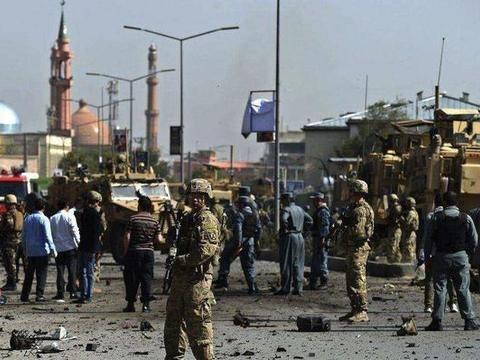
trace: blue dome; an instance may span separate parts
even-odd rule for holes
[[[0,101],[0,134],[16,133],[21,131],[20,121],[15,111],[6,104]]]

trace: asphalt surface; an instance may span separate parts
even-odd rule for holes
[[[348,311],[348,302],[345,294],[343,273],[332,273],[328,289],[323,291],[305,291],[304,296],[273,296],[271,290],[278,282],[278,264],[267,262],[257,262],[258,277],[261,295],[252,297],[247,295],[238,259],[232,267],[231,290],[216,292],[217,305],[213,308],[215,335],[215,351],[218,359],[457,359],[479,359],[480,341],[480,331],[468,332],[463,331],[463,321],[459,314],[447,314],[445,321],[446,331],[439,333],[429,333],[422,330],[430,321],[429,315],[423,313],[423,293],[421,288],[409,285],[409,279],[388,279],[369,277],[370,322],[359,325],[350,325],[338,322],[337,318]],[[121,270],[107,258],[102,270],[102,280],[98,283],[94,303],[78,306],[71,303],[58,304],[54,302],[21,304],[19,300],[19,292],[9,294],[8,304],[0,307],[0,357],[22,358],[26,355],[50,359],[158,359],[164,357],[163,334],[166,297],[160,294],[163,274],[163,256],[157,255],[154,290],[157,300],[152,303],[152,313],[125,314],[120,311],[124,306],[124,288]],[[51,333],[62,324],[75,339],[59,342],[59,346],[66,350],[59,354],[40,354],[8,350],[11,330],[41,330]],[[305,314],[323,314],[332,320],[332,330],[327,333],[299,333],[296,329],[296,315]],[[419,332],[417,336],[397,336],[396,331],[402,322],[400,316],[415,315]],[[232,318],[238,309],[252,320],[252,327],[244,328],[234,325]],[[50,266],[47,293],[49,299],[55,295],[55,267]],[[151,332],[143,332],[139,330],[140,321],[146,319],[156,328]],[[88,343],[99,345],[95,352],[85,351]],[[189,350],[186,359],[194,359]],[[40,346],[49,344],[53,341],[43,341]]]

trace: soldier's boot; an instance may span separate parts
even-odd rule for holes
[[[210,345],[204,345],[200,346],[192,346],[192,351],[196,360],[212,360],[214,359],[213,352]]]
[[[248,282],[248,288],[249,286],[248,293],[250,295],[254,295],[259,293],[259,290],[256,283],[253,280]]]
[[[145,313],[151,312],[150,304],[149,301],[145,301],[147,302],[144,302],[142,308],[142,312]]]
[[[309,290],[316,290],[317,288],[317,280],[316,278],[311,276],[310,279],[308,287]]]
[[[464,330],[469,331],[479,330],[479,326],[474,319],[466,319],[465,321]]]
[[[432,319],[432,321],[425,329],[425,331],[443,331],[443,326],[440,320],[434,319]]]
[[[17,287],[16,282],[9,280],[8,280],[6,284],[0,289],[3,291],[16,291],[17,289]]]
[[[339,316],[339,321],[348,321],[348,319],[354,315],[354,313],[353,308],[350,312],[340,317]]]
[[[122,310],[124,313],[128,313],[135,312],[135,309],[134,302],[128,302],[126,307]]]
[[[328,277],[324,276],[323,275],[320,279],[320,284],[319,289],[326,289],[328,284]]]
[[[359,322],[369,322],[367,311],[363,310],[359,311],[356,311],[349,319],[348,317],[348,322],[354,323]]]
[[[219,276],[217,280],[215,281],[214,288],[217,289],[221,289],[225,288],[228,289],[229,285],[228,286],[228,281],[226,276]]]

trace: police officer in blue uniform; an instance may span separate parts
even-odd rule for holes
[[[286,295],[290,293],[292,282],[294,290],[292,294],[301,296],[303,288],[305,252],[303,232],[309,229],[313,224],[313,219],[300,207],[296,205],[293,194],[288,192],[281,195],[281,202],[282,208],[280,216],[280,229],[279,240],[280,260],[281,282],[281,289],[276,292],[275,295]]]
[[[240,196],[237,202],[238,210],[234,216],[232,225],[233,235],[232,239],[227,243],[220,259],[219,277],[215,284],[215,288],[228,288],[228,277],[230,269],[230,264],[239,255],[244,274],[248,287],[248,293],[251,295],[259,292],[255,280],[255,269],[254,265],[255,259],[255,242],[259,240],[261,233],[261,223],[257,212],[252,209],[251,200],[248,196]]]
[[[320,288],[326,288],[328,280],[328,250],[327,237],[329,233],[330,225],[330,211],[325,201],[325,195],[320,192],[314,194],[309,198],[313,200],[315,208],[313,219],[313,227],[311,231],[313,244],[312,249],[311,272],[309,286],[310,290],[314,290],[317,289],[317,281],[320,277]]]

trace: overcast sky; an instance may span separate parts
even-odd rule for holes
[[[423,0],[282,0],[281,73],[281,117],[285,129],[299,129],[307,122],[363,108],[365,75],[369,75],[369,102],[399,98],[414,98],[416,92],[422,90],[431,95],[436,81],[442,35],[447,37],[441,89],[455,96],[464,91],[470,92],[472,101],[480,101],[478,27],[480,16],[480,2],[473,0]],[[147,47],[152,43],[157,44],[160,68],[179,68],[179,47],[177,42],[121,28],[125,23],[179,36],[185,36],[224,26],[240,25],[240,30],[214,34],[185,43],[184,53],[185,95],[185,139],[186,151],[234,143],[237,147],[237,158],[252,160],[262,154],[263,146],[255,144],[254,135],[246,142],[240,134],[241,120],[249,90],[274,88],[275,72],[275,0],[68,0],[64,10],[73,52],[74,98],[83,98],[92,103],[100,103],[100,89],[107,81],[85,76],[86,71],[102,72],[127,77],[135,77],[147,73]],[[0,19],[0,98],[16,110],[26,131],[46,130],[45,112],[49,101],[49,63],[50,49],[57,35],[60,15],[59,0],[2,0]],[[179,72],[161,75],[159,90],[160,115],[159,138],[163,153],[167,152],[169,127],[179,123]],[[145,136],[146,83],[142,81],[135,85],[134,136]],[[128,125],[128,105],[121,104],[119,126]],[[120,98],[128,97],[128,84],[120,84]]]

